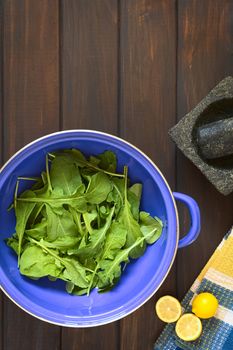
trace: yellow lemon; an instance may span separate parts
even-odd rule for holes
[[[185,341],[193,341],[197,339],[200,336],[202,332],[202,325],[201,321],[198,317],[191,313],[187,313],[187,314],[182,315],[176,324],[175,330],[178,337]]]
[[[178,300],[175,298],[171,296],[167,295],[160,298],[157,302],[155,307],[157,315],[162,321],[169,323],[176,322],[179,318],[181,315],[182,311],[181,306]]]
[[[214,295],[210,293],[206,292],[202,293],[201,293],[194,298],[192,305],[192,312],[197,316],[203,319],[211,318],[215,315],[218,305],[218,301]]]

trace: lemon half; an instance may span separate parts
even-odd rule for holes
[[[202,325],[201,321],[198,317],[193,314],[189,313],[182,315],[176,324],[175,330],[178,337],[185,341],[193,341],[195,340],[201,335],[202,331]]]
[[[167,295],[160,298],[157,302],[155,307],[157,315],[161,320],[167,323],[170,323],[175,322],[180,318],[182,311],[181,305],[177,299],[171,296]]]

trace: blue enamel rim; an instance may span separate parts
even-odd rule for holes
[[[21,149],[10,158],[0,170],[0,190],[10,172],[12,172],[23,159],[30,155],[32,151],[36,151],[44,147],[55,144],[60,141],[68,141],[72,139],[88,139],[102,142],[104,141],[120,149],[137,158],[151,175],[163,194],[167,214],[169,243],[166,246],[163,258],[158,268],[156,275],[144,289],[120,309],[114,309],[107,313],[85,317],[71,317],[50,311],[38,305],[27,298],[8,280],[1,266],[0,267],[0,282],[2,291],[19,307],[31,315],[41,320],[57,325],[69,327],[90,327],[102,325],[118,320],[130,314],[140,307],[149,300],[162,284],[166,278],[173,264],[177,250],[179,238],[179,222],[176,204],[171,190],[165,178],[157,166],[153,163],[151,159],[140,150],[128,142],[118,137],[102,132],[90,130],[69,130],[50,134],[40,138],[30,143]]]

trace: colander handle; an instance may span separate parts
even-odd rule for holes
[[[179,201],[180,201],[186,205],[189,211],[191,221],[191,225],[189,230],[187,234],[182,238],[180,239],[178,244],[178,248],[182,248],[189,245],[196,240],[200,232],[201,225],[200,218],[200,210],[198,205],[196,201],[191,197],[187,195],[182,193],[174,192],[173,194],[175,199]]]

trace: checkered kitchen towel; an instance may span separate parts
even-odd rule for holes
[[[190,312],[192,301],[196,294],[203,292],[211,292],[216,296],[219,302],[219,306],[215,317],[207,320],[202,320],[203,328],[202,335],[196,341],[190,342],[184,342],[175,335],[175,324],[168,324],[154,345],[154,350],[176,350],[180,349],[199,350],[233,350],[233,227],[230,232],[226,235],[190,289],[186,295],[182,302],[182,306],[186,312]]]

